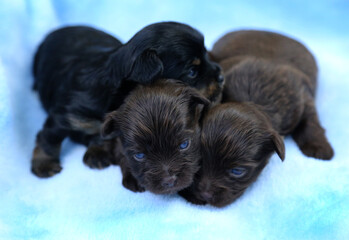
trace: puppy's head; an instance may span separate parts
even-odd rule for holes
[[[210,102],[195,89],[184,85],[183,83],[169,80],[161,80],[149,86],[140,86],[133,91],[126,99],[124,104],[116,111],[111,113],[107,116],[102,128],[102,136],[106,137],[111,136],[119,135],[121,139],[131,172],[141,186],[154,193],[173,193],[187,187],[192,183],[194,175],[198,171],[199,167],[200,154],[199,149],[199,140],[200,132],[198,122],[203,106]]]
[[[196,176],[193,184],[190,190],[198,202],[207,203],[219,207],[226,206],[242,195],[246,188],[254,182],[267,163],[270,156],[275,151],[283,161],[285,153],[283,141],[279,134],[272,129],[265,116],[252,104],[238,103],[227,103],[211,108],[203,120],[201,137],[202,167]]]
[[[125,66],[126,78],[141,83],[150,83],[159,78],[168,78],[177,79],[191,86],[196,88],[206,97],[213,102],[220,100],[224,79],[219,65],[210,61],[204,43],[204,38],[202,34],[188,25],[174,22],[160,22],[148,26],[139,31],[130,41],[126,43],[122,54],[126,57]]]

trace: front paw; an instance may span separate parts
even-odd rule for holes
[[[31,171],[37,176],[41,178],[47,178],[52,176],[58,173],[62,170],[59,159],[51,156],[45,153],[40,147],[36,146],[33,153],[33,156],[31,164]]]
[[[108,167],[111,163],[111,157],[109,153],[105,151],[102,147],[96,146],[89,146],[83,158],[83,162],[88,166],[91,168],[96,169],[102,169]]]
[[[319,159],[326,160],[331,160],[334,155],[334,152],[331,146],[326,140],[322,141],[315,141],[317,140],[310,142],[306,142],[302,145],[300,147],[301,151],[307,156]]]
[[[145,190],[145,188],[139,185],[137,180],[130,174],[126,175],[128,176],[123,177],[122,184],[125,188],[130,190],[134,192],[144,192]]]
[[[52,160],[46,161],[41,161],[44,159],[42,159],[39,161],[36,160],[38,159],[33,159],[32,161],[32,165],[31,170],[35,175],[41,178],[47,178],[52,176],[58,173],[62,170],[62,168],[59,163],[59,162],[58,158],[57,161],[50,161]]]

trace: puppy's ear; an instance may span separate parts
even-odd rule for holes
[[[271,139],[274,146],[274,149],[275,151],[283,162],[284,158],[285,160],[285,147],[284,142],[282,138],[277,132],[273,130],[271,134]]]
[[[189,104],[192,106],[198,106],[196,105],[201,104],[205,106],[206,106],[210,104],[210,101],[198,91],[195,89],[191,87],[186,87],[183,93],[189,97]]]
[[[148,49],[144,51],[137,57],[133,63],[129,77],[128,76],[129,79],[139,83],[146,84],[153,82],[154,80],[162,74],[163,70],[163,64],[159,57],[158,56],[155,50],[149,49]]]
[[[191,87],[186,87],[182,94],[185,94],[189,99],[189,108],[190,114],[192,118],[192,124],[196,124],[198,123],[200,119],[202,114],[206,108],[211,102],[197,90]]]
[[[216,59],[214,55],[211,51],[207,51],[207,55],[209,60],[216,62]]]
[[[115,137],[120,136],[121,132],[120,134],[119,119],[119,113],[118,111],[115,111],[111,112],[106,115],[104,123],[102,124],[101,131],[101,137],[104,139],[110,139]]]

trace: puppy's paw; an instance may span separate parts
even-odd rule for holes
[[[334,152],[331,146],[326,140],[322,141],[315,141],[317,140],[310,142],[306,142],[300,146],[299,146],[302,152],[307,156],[319,159],[326,160],[331,160],[334,155]]]
[[[83,158],[83,162],[88,166],[91,168],[96,169],[103,169],[107,167],[111,164],[111,160],[112,158],[109,153],[105,151],[102,147],[96,146],[89,146]]]
[[[32,161],[31,171],[37,176],[41,178],[47,178],[52,176],[58,173],[62,170],[62,167],[60,166],[59,159],[49,158],[33,158]]]
[[[145,188],[144,188],[138,184],[138,181],[130,174],[129,174],[123,178],[122,183],[122,184],[125,188],[130,190],[134,192],[144,192],[145,190]]]

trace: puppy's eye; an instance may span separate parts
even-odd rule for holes
[[[181,143],[179,147],[181,149],[179,150],[184,150],[188,149],[190,145],[190,141],[189,140],[185,140],[185,141]]]
[[[186,75],[190,78],[195,78],[197,76],[198,72],[198,71],[195,67],[191,67],[189,70],[188,74]]]
[[[135,160],[139,161],[143,161],[145,157],[145,154],[143,153],[135,153],[137,154],[133,154],[135,155],[133,156]]]
[[[240,178],[244,176],[247,172],[247,169],[242,167],[236,167],[232,169],[231,169],[229,173],[230,173],[230,175],[236,178]]]

